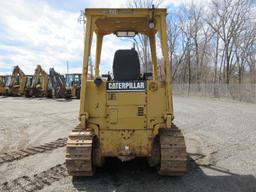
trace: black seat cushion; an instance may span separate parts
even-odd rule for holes
[[[140,78],[140,64],[138,54],[136,50],[135,49],[117,50],[114,56],[113,66],[113,70],[114,80],[118,81],[137,80]]]

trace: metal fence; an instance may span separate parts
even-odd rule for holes
[[[173,91],[174,95],[193,96],[201,96],[219,98],[225,98],[242,101],[251,102],[256,103],[256,84],[204,84],[177,84],[173,84]]]

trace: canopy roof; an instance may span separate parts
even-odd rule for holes
[[[85,9],[85,13],[86,17],[92,16],[92,21],[95,23],[94,30],[96,33],[100,33],[104,35],[114,33],[117,31],[132,31],[140,33],[145,34],[155,33],[159,24],[160,17],[163,16],[165,17],[167,13],[165,9]],[[149,22],[153,22],[156,26],[153,28],[149,28]]]

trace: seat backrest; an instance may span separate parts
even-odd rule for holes
[[[140,78],[140,64],[138,54],[136,50],[134,49],[126,49],[124,50],[118,50],[115,52],[113,64],[113,70],[114,80],[120,81],[137,80]]]

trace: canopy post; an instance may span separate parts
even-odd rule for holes
[[[150,42],[151,54],[152,58],[153,70],[153,78],[154,80],[158,80],[157,67],[157,63],[156,50],[155,35],[156,34],[152,33],[149,36]]]
[[[166,94],[167,105],[166,118],[170,120],[168,120],[166,125],[168,128],[171,127],[171,122],[170,118],[173,118],[173,110],[172,93],[171,74],[171,69],[169,56],[168,51],[167,41],[166,26],[165,16],[163,15],[161,15],[160,20],[160,24],[159,28],[161,43],[162,51],[164,59],[165,66],[165,70]]]
[[[86,86],[88,75],[88,65],[91,48],[92,39],[94,23],[92,17],[93,16],[87,15],[86,30],[84,40],[84,49],[83,66],[82,73],[83,71],[82,79],[81,95],[86,95]],[[80,119],[82,128],[86,128],[86,122],[89,116],[89,115],[86,108],[86,103],[84,99],[81,99],[80,102]]]
[[[100,60],[102,47],[103,36],[104,38],[103,34],[99,33],[97,33],[96,38],[97,38],[96,43],[96,54],[95,69],[95,75],[96,79],[98,77],[100,72],[99,69]]]

